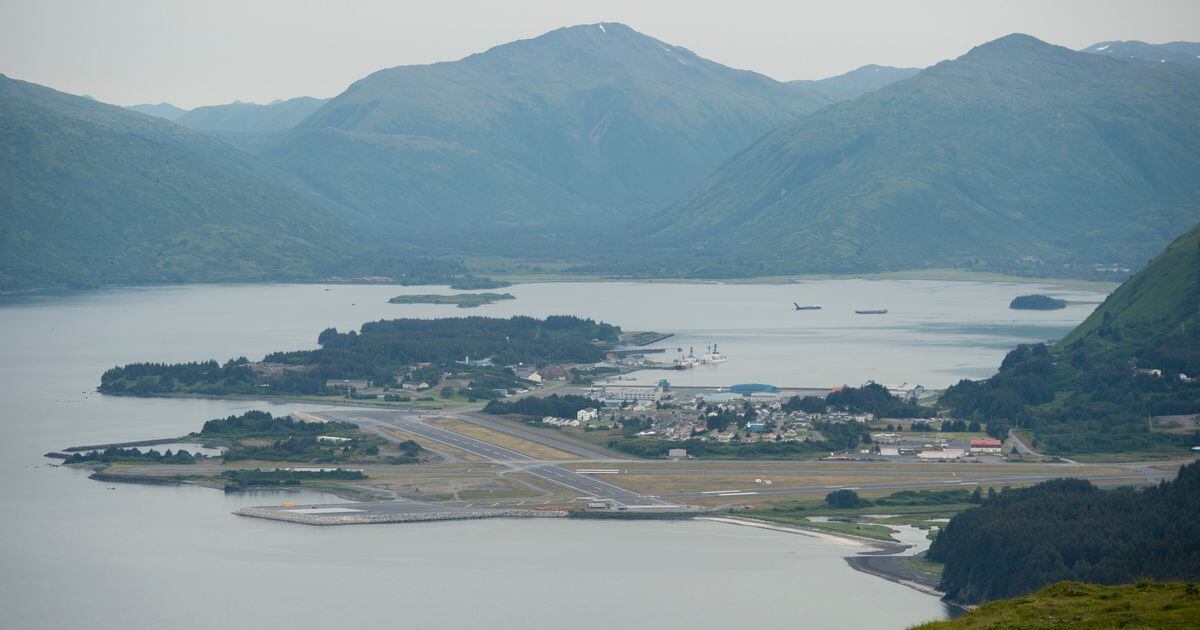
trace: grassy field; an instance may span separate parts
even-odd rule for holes
[[[932,622],[918,626],[913,630],[944,630],[1058,628],[1111,628],[1148,629],[1195,628],[1200,622],[1200,584],[1141,582],[1135,585],[1105,586],[1072,582],[1064,582],[1049,586],[1033,595],[989,603],[955,620]]]
[[[790,524],[846,530],[847,525],[861,525],[886,530],[886,525],[909,525],[928,530],[943,526],[945,521],[961,511],[976,506],[970,503],[954,503],[935,505],[875,505],[846,509],[832,508],[822,499],[806,499],[795,501],[772,501],[751,511],[752,517]],[[811,522],[808,517],[827,517],[854,521],[849,523],[839,521],[820,523]]]
[[[477,425],[458,420],[446,419],[436,419],[431,423],[448,430],[522,453],[536,459],[547,460],[558,460],[577,459],[574,455],[540,444],[522,439]]]
[[[775,488],[823,488],[827,486],[852,486],[856,484],[880,483],[894,480],[881,471],[878,477],[862,476],[839,476],[835,470],[828,476],[803,476],[771,475],[772,486],[759,485],[755,483],[755,478],[762,478],[762,474],[708,474],[702,475],[690,474],[638,474],[633,471],[628,474],[615,475],[613,480],[623,486],[636,490],[655,494],[681,492],[754,491]],[[938,477],[910,477],[913,482],[927,481]],[[594,468],[597,466],[580,466],[584,468]]]
[[[871,523],[833,521],[829,522],[813,522],[802,516],[797,516],[761,511],[752,511],[744,515],[752,518],[787,525],[792,525],[839,534],[846,534],[890,542],[896,542],[892,535],[893,530],[882,525]]]

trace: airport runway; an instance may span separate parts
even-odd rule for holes
[[[628,490],[559,465],[538,460],[513,450],[425,423],[420,415],[393,411],[356,411],[336,411],[313,414],[329,419],[355,423],[361,426],[379,426],[392,428],[475,455],[489,461],[519,470],[524,473],[576,493],[580,496],[610,501],[630,507],[666,507],[667,503],[653,497]]]

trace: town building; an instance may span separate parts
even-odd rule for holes
[[[594,408],[585,408],[576,412],[576,419],[581,423],[589,422],[598,419],[599,411]]]
[[[945,449],[930,449],[924,450],[918,453],[918,458],[922,460],[929,460],[933,461],[942,460],[953,460],[958,459],[964,456],[964,451],[961,449],[955,449],[947,448]]]
[[[775,395],[779,393],[779,389],[773,385],[758,383],[735,384],[729,387],[730,392],[743,396],[764,395]]]
[[[634,386],[614,387],[608,386],[604,386],[601,391],[601,397],[604,401],[616,403],[633,402],[658,402],[661,398],[661,391],[658,387]]]
[[[359,390],[366,389],[372,386],[372,381],[361,379],[327,379],[325,386],[327,389],[340,390]]]
[[[543,381],[543,377],[536,369],[532,367],[519,366],[513,369],[515,375],[519,378],[533,382],[540,383]]]
[[[1002,451],[1002,444],[1000,440],[988,438],[990,439],[976,439],[970,440],[970,453],[975,454],[1000,454]]]

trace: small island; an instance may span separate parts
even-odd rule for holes
[[[513,295],[506,293],[466,293],[462,294],[450,295],[426,294],[397,296],[390,299],[388,303],[397,304],[453,304],[461,308],[473,308],[499,301],[516,299]]]
[[[1068,305],[1067,301],[1040,294],[1033,294],[1015,297],[1010,304],[1010,309],[1025,310],[1053,310],[1064,309]]]
[[[88,467],[93,470],[92,478],[104,481],[155,484],[175,484],[187,482],[235,491],[266,486],[307,486],[354,495],[355,489],[339,482],[368,480],[362,468],[345,468],[344,465],[402,465],[417,464],[430,459],[430,454],[412,439],[388,439],[347,422],[335,421],[318,422],[298,420],[290,416],[274,416],[268,412],[252,410],[241,415],[208,420],[200,430],[181,437],[132,443],[74,447],[46,456],[63,460],[64,465]],[[193,452],[181,447],[176,451],[139,448],[163,442],[222,449],[219,455],[203,455],[199,449]],[[318,465],[310,467],[293,467],[297,463]],[[207,464],[204,468],[188,467],[196,464]]]

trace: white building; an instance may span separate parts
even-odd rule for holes
[[[582,424],[580,420],[576,419],[567,419],[550,416],[547,416],[542,419],[542,423],[547,425],[563,427],[577,427]]]
[[[658,402],[661,398],[661,390],[656,387],[638,387],[634,386],[618,387],[605,386],[602,390],[601,396],[603,400],[616,403],[627,402]]]
[[[922,460],[951,460],[958,459],[964,456],[964,451],[961,449],[937,449],[923,450],[918,454],[918,458]]]
[[[970,441],[970,452],[973,454],[1001,454],[1002,450],[1002,444],[1000,440],[996,439],[976,439]]]
[[[576,415],[576,420],[581,423],[589,422],[598,419],[598,410],[594,408],[586,408],[578,411]]]
[[[878,453],[882,456],[894,457],[900,455],[898,447],[894,446],[881,446]]]

